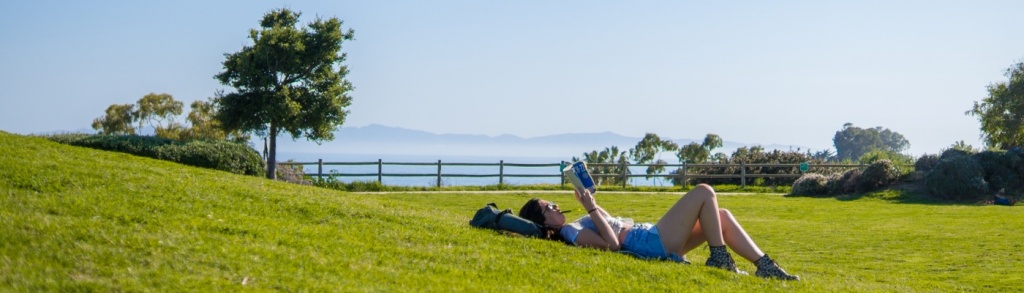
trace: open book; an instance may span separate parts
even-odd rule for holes
[[[574,186],[577,191],[581,192],[585,189],[590,191],[592,195],[596,193],[596,185],[586,166],[585,162],[581,161],[577,161],[561,170],[563,173]]]

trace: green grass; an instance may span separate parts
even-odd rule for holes
[[[579,210],[568,192],[458,193],[346,193],[330,189],[288,184],[122,154],[61,145],[46,140],[0,133],[0,271],[0,291],[408,291],[802,291],[807,292],[836,291],[1015,291],[1024,286],[1020,270],[1024,254],[1019,229],[1024,225],[1024,210],[1019,207],[962,205],[903,199],[899,194],[881,193],[842,199],[794,198],[771,194],[721,196],[721,204],[733,212],[763,248],[803,282],[782,282],[732,274],[700,265],[708,254],[703,246],[687,256],[698,265],[645,261],[618,254],[567,246],[556,242],[508,236],[467,226],[471,213],[490,201],[515,210],[529,197],[540,196]],[[601,194],[597,200],[610,211],[642,221],[655,221],[679,196],[673,193]],[[740,268],[752,272],[754,266],[743,261]]]

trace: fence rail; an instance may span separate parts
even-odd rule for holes
[[[317,173],[306,175],[315,176],[318,180],[328,176],[347,177],[377,177],[377,182],[381,184],[384,177],[436,177],[436,186],[441,187],[443,177],[483,178],[498,177],[498,184],[504,184],[505,177],[522,178],[561,178],[561,185],[565,185],[566,179],[562,173],[554,171],[546,173],[524,174],[505,174],[505,167],[532,168],[548,168],[569,166],[569,162],[549,163],[507,163],[502,160],[497,163],[464,163],[460,162],[446,163],[439,160],[435,162],[385,162],[379,158],[376,162],[325,162],[320,158],[317,162],[281,162],[280,165],[299,166],[317,165]],[[684,182],[688,179],[741,179],[741,186],[745,187],[748,178],[798,178],[803,172],[788,174],[771,174],[749,173],[748,168],[793,168],[798,170],[803,164],[644,164],[593,163],[587,165],[592,170],[599,167],[621,167],[622,172],[617,174],[591,174],[597,178],[622,178],[622,186],[625,187],[629,178],[679,178]],[[498,167],[497,173],[475,174],[443,173],[443,166]],[[328,174],[323,173],[323,166],[370,166],[377,165],[377,173],[341,173],[335,172]],[[383,166],[437,166],[436,172],[426,173],[383,173]],[[649,167],[657,166],[668,168],[678,168],[682,171],[677,174],[628,174],[628,167]],[[687,170],[698,168],[740,168],[740,174],[686,174]],[[814,168],[864,168],[865,164],[806,164],[808,170]]]

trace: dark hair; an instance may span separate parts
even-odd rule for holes
[[[544,206],[541,206],[539,198],[532,198],[525,203],[518,212],[519,217],[529,220],[540,227],[543,232],[543,238],[553,240],[557,240],[565,242],[565,240],[555,228],[545,225]]]

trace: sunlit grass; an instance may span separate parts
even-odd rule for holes
[[[688,255],[695,265],[642,261],[624,255],[568,246],[551,241],[513,237],[469,227],[468,221],[474,211],[490,201],[515,210],[530,197],[546,197],[570,209],[579,209],[568,191],[489,193],[355,193],[276,182],[126,155],[61,145],[40,139],[0,133],[0,224],[0,291],[239,291],[245,288],[280,291],[602,291],[703,291],[720,292],[801,291],[805,292],[890,291],[1015,291],[1024,286],[1019,267],[1024,257],[1019,229],[1024,223],[1021,207],[981,206],[901,200],[902,195],[881,193],[841,199],[791,198],[778,194],[722,195],[721,204],[732,211],[761,246],[789,271],[804,277],[802,282],[783,282],[736,275],[699,265],[708,255],[704,246]],[[598,202],[613,213],[652,223],[679,197],[679,193],[598,193]],[[753,264],[743,262],[740,268],[752,272]]]

